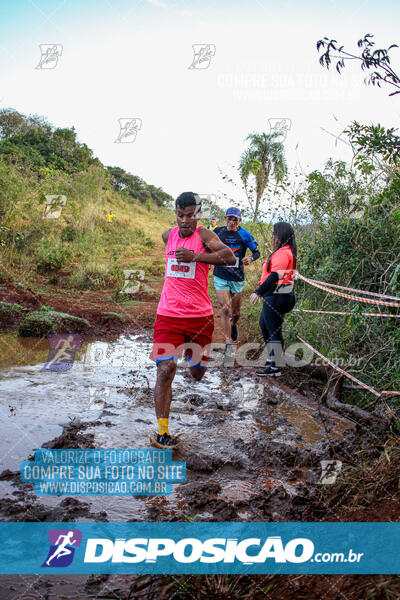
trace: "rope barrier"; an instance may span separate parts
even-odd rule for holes
[[[297,336],[299,340],[303,343],[316,354],[321,358],[323,358],[331,367],[345,376],[356,383],[363,388],[366,389],[372,393],[378,398],[382,397],[384,395],[396,395],[400,396],[400,392],[394,391],[386,390],[379,392],[375,390],[372,386],[369,386],[358,379],[352,375],[348,373],[336,365],[326,357],[319,352],[308,343],[299,336]]]
[[[396,308],[400,308],[400,303],[397,303],[381,300],[370,299],[343,293],[334,290],[313,280],[308,279],[299,273],[296,273],[298,277],[311,285],[317,288],[332,294],[349,299],[360,302],[379,305],[388,306]]]
[[[293,309],[294,312],[316,313],[321,314],[344,315],[357,315],[357,313],[346,312],[340,311],[324,311],[320,310],[302,309]],[[400,318],[400,314],[377,313],[362,313],[358,313],[363,316],[385,317],[389,317]]]
[[[400,298],[398,297],[390,296],[379,293],[371,292],[353,288],[351,288],[330,283],[323,282],[318,280],[310,279],[309,278],[309,282],[317,283],[323,285],[338,289],[342,289],[348,291],[359,293],[366,295],[375,296],[387,299],[388,300],[394,300],[400,303]],[[299,273],[296,274],[300,277],[303,278]]]
[[[400,298],[346,287],[310,279],[296,272],[296,276],[312,286],[332,294],[356,301],[371,304],[400,308]],[[400,396],[400,392],[391,390],[384,390],[379,392],[336,365],[299,336],[297,336],[300,341],[321,358],[335,370],[368,391],[375,395],[377,399],[385,395],[391,395]],[[342,311],[325,311],[306,309],[293,309],[297,312],[301,312],[325,314],[344,315],[355,314]],[[331,288],[341,289],[366,295],[388,299],[386,300],[379,300],[360,297],[337,291]],[[399,318],[399,315],[384,313],[361,313],[362,316],[390,317]],[[390,302],[387,300],[396,300],[396,302]]]

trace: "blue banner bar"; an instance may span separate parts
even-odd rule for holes
[[[113,574],[242,574],[400,574],[400,523],[274,523],[256,522],[148,523],[140,522],[118,523],[64,523],[0,523],[1,546],[0,555],[0,574]]]

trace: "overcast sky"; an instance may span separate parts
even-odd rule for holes
[[[290,127],[285,142],[286,155],[290,168],[299,160],[306,171],[321,167],[329,157],[349,159],[349,149],[322,129],[337,134],[353,120],[397,127],[400,122],[400,96],[388,97],[389,89],[366,88],[359,64],[349,64],[339,76],[334,69],[328,72],[319,65],[315,43],[323,36],[336,38],[350,51],[356,51],[356,41],[367,33],[374,33],[378,48],[399,42],[400,2],[393,0],[379,3],[369,0],[281,1],[263,0],[210,2],[203,0],[3,0],[0,4],[1,107],[13,107],[21,112],[43,114],[53,125],[76,128],[80,141],[86,142],[104,164],[122,167],[175,196],[186,190],[217,194],[223,191],[234,195],[234,190],[222,182],[218,168],[228,171],[238,160],[245,147],[245,136],[251,132],[269,132],[269,119],[290,119]],[[62,52],[54,68],[37,68],[41,58],[40,44],[60,44]],[[134,143],[116,143],[120,130],[118,119],[141,119]],[[209,44],[213,55],[205,68],[192,68],[194,44]],[[400,50],[393,49],[393,66],[400,70]]]

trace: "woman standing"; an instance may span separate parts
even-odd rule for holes
[[[250,303],[259,302],[263,297],[263,306],[259,322],[265,344],[270,344],[269,360],[267,360],[265,368],[257,370],[256,374],[263,376],[280,376],[281,372],[276,363],[279,357],[283,357],[284,345],[282,329],[285,314],[291,311],[295,307],[294,279],[297,263],[297,249],[294,231],[291,225],[285,222],[277,222],[273,228],[272,238],[273,252],[263,265],[262,275],[258,288],[250,295]]]

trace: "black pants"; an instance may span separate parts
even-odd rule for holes
[[[262,332],[265,344],[270,343],[271,350],[270,354],[271,366],[275,366],[275,358],[277,358],[279,353],[283,354],[284,348],[284,342],[282,332],[282,327],[285,314],[289,312],[294,308],[296,300],[294,292],[287,294],[277,294],[263,297],[263,307],[260,316],[259,324]]]

